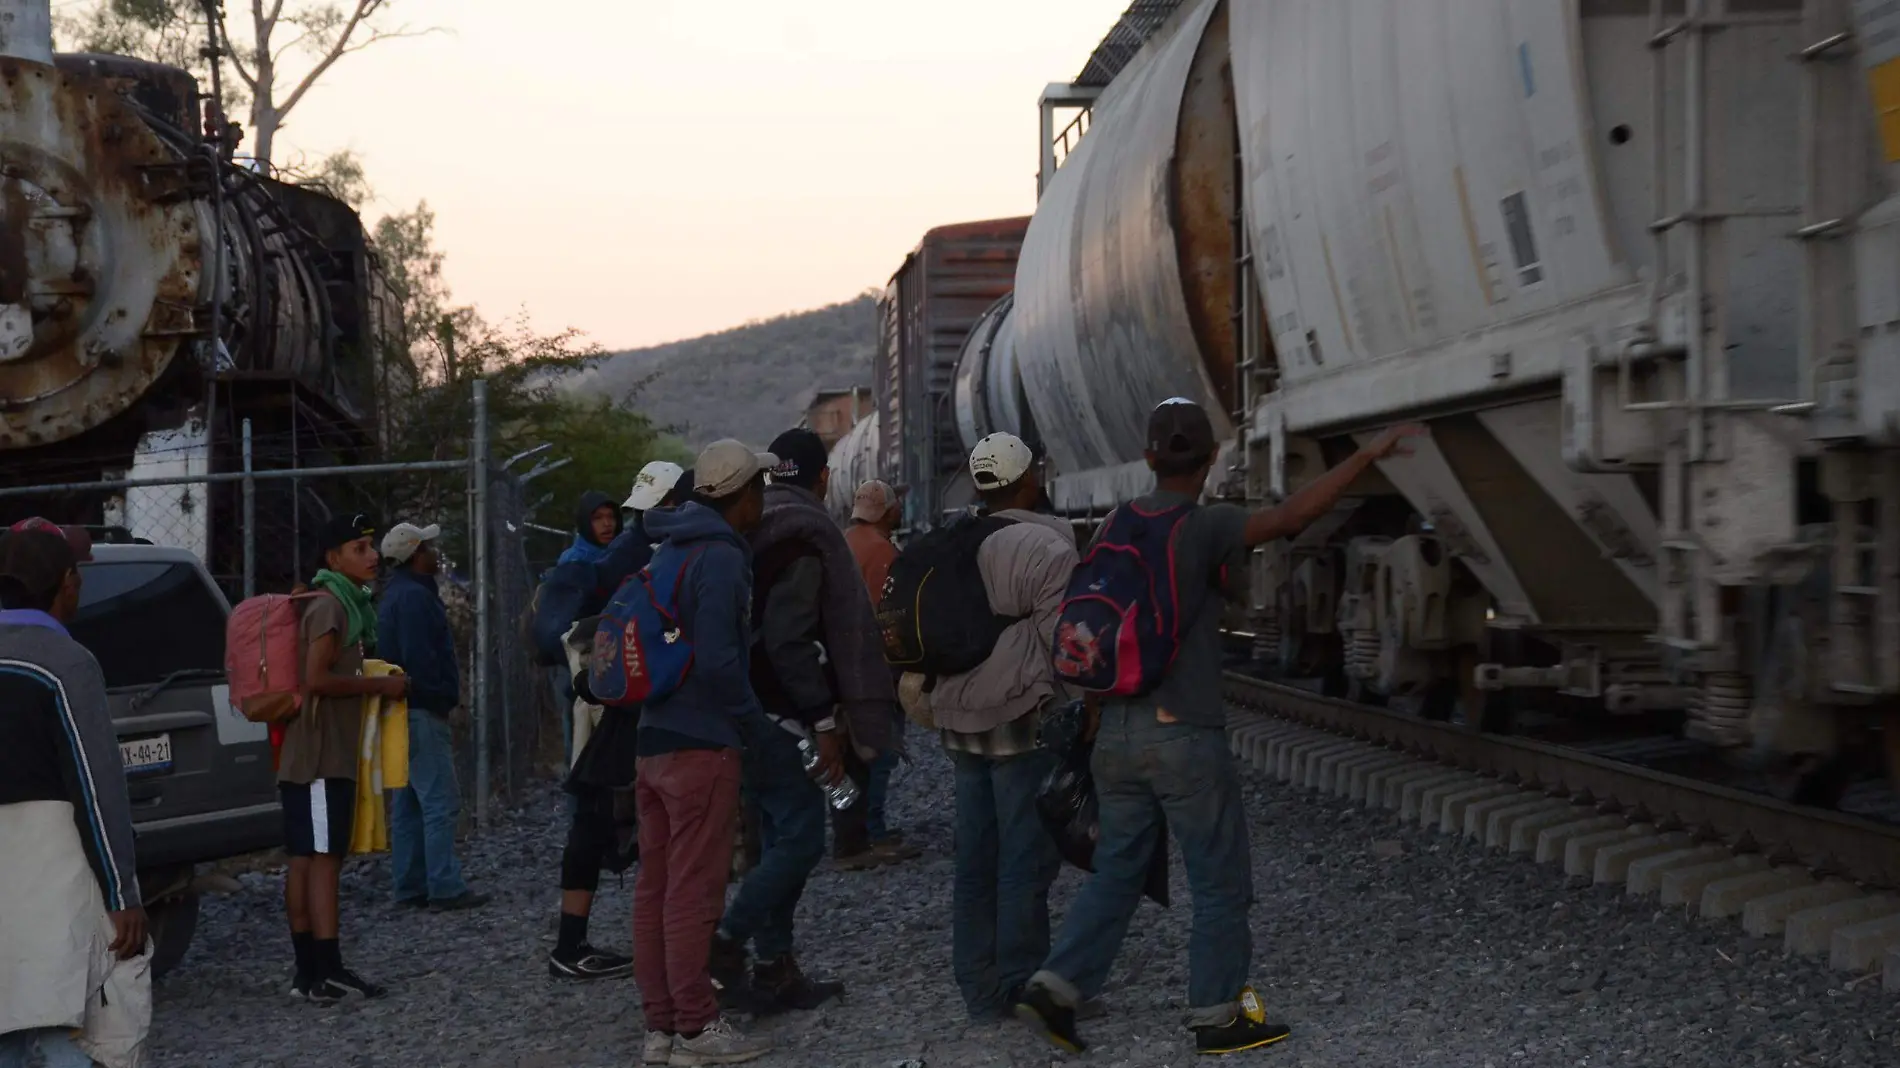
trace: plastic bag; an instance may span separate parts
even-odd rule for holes
[[[1081,701],[1046,713],[1039,728],[1039,744],[1057,754],[1058,764],[1046,777],[1037,795],[1037,808],[1041,821],[1054,840],[1064,861],[1084,871],[1093,873],[1093,854],[1100,832],[1098,799],[1090,767],[1093,745],[1082,738],[1086,720]],[[1143,894],[1164,907],[1169,907],[1167,831],[1165,819],[1157,819],[1158,831]]]

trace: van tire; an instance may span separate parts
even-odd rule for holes
[[[195,890],[186,890],[147,906],[148,933],[154,945],[152,971],[153,979],[161,979],[181,962],[192,942],[199,914],[200,894]]]

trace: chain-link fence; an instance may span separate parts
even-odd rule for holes
[[[490,798],[513,799],[528,777],[554,711],[551,699],[517,636],[536,581],[528,565],[520,478],[489,458],[485,384],[477,382],[473,420],[432,428],[407,428],[412,439],[438,442],[435,459],[381,462],[338,462],[362,456],[326,441],[321,427],[260,432],[247,417],[225,441],[193,420],[176,430],[144,434],[129,463],[104,469],[81,458],[34,470],[64,480],[0,486],[0,521],[36,515],[91,528],[96,543],[150,544],[186,549],[201,559],[232,603],[258,593],[284,592],[310,580],[323,561],[315,539],[324,522],[339,514],[365,513],[386,527],[401,522],[442,527],[439,585],[457,641],[465,704],[471,714],[456,747],[465,791],[478,824],[487,824]]]

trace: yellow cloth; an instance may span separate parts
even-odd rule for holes
[[[384,792],[408,786],[409,762],[409,744],[406,699],[387,700],[377,695],[366,698],[356,781],[357,801],[349,853],[353,855],[389,851],[389,831]],[[369,659],[364,662],[364,674],[369,677],[385,677],[402,674],[401,669],[384,661]]]

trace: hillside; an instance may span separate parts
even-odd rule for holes
[[[817,389],[870,385],[875,342],[875,299],[870,293],[850,301],[752,323],[711,335],[616,354],[569,378],[570,388],[630,400],[630,405],[696,446],[727,436],[762,446],[800,420]]]

